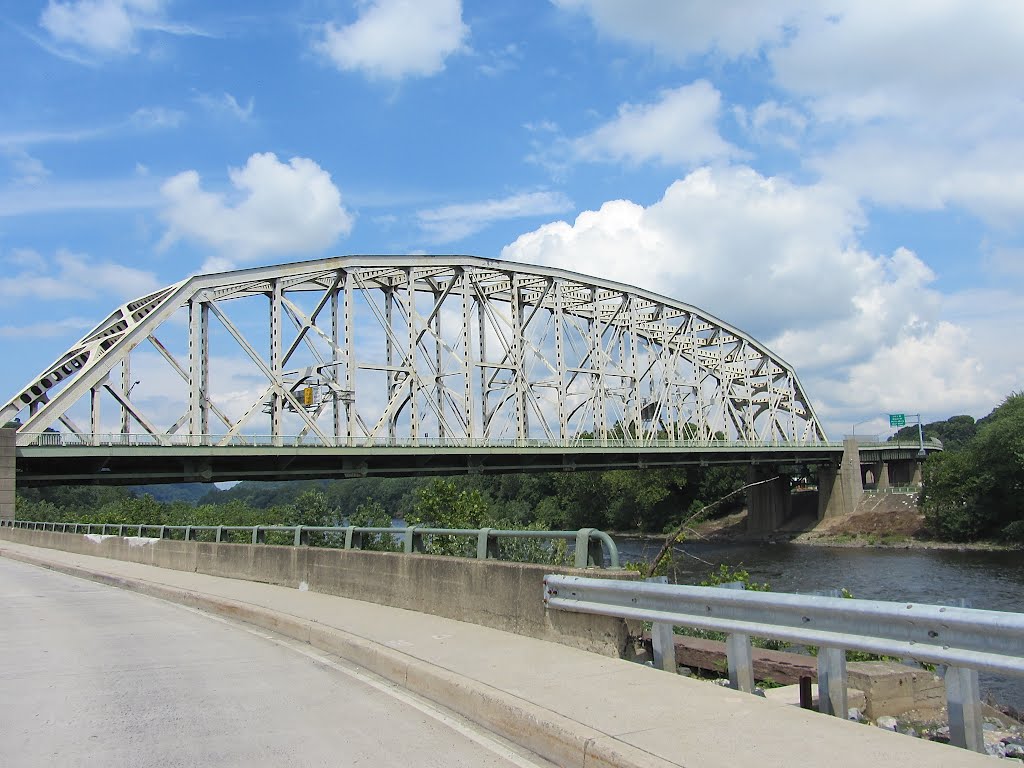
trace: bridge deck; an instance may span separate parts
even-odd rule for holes
[[[710,444],[689,445],[623,446],[444,446],[438,445],[349,447],[241,445],[222,446],[88,445],[25,446],[17,449],[18,487],[76,483],[121,484],[197,482],[215,482],[250,479],[277,480],[377,476],[397,476],[651,468],[720,464],[801,464],[823,462],[839,463],[842,444],[794,445],[767,445],[754,443]]]

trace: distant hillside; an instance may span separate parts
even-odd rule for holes
[[[139,497],[150,494],[155,500],[165,503],[179,501],[194,504],[210,492],[214,485],[202,483],[183,483],[181,484],[162,484],[131,486],[127,489],[134,495]]]

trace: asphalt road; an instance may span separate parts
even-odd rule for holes
[[[0,766],[174,767],[179,766],[403,766],[527,768],[549,764],[455,716],[341,660],[304,645],[163,601],[0,558]]]

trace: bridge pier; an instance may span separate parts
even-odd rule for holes
[[[0,521],[15,520],[16,461],[16,433],[15,429],[0,428]]]
[[[853,513],[863,493],[859,452],[858,444],[855,439],[846,439],[839,469],[831,465],[819,465],[818,472],[819,497],[818,502],[818,519],[845,516]],[[884,474],[888,477],[887,471],[883,470]]]
[[[789,478],[780,474],[778,466],[755,464],[748,467],[748,483],[761,483],[747,490],[747,533],[770,533],[781,527],[792,515],[792,498],[790,490]]]

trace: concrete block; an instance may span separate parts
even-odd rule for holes
[[[872,719],[887,715],[897,716],[911,710],[937,711],[945,705],[945,686],[943,681],[931,672],[891,662],[852,662],[847,665],[849,685],[864,691],[866,698],[865,714]]]

